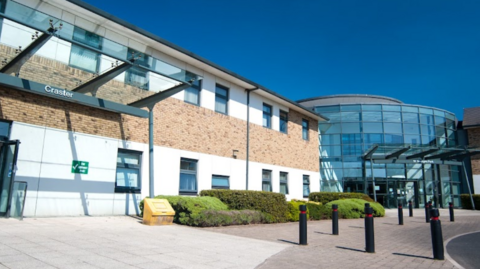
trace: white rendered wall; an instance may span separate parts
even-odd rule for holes
[[[26,124],[15,122],[12,125],[11,138],[20,140],[17,170],[15,181],[27,181],[28,187],[24,215],[29,217],[38,216],[114,215],[139,214],[138,203],[149,194],[148,144],[137,143]],[[185,158],[198,160],[197,180],[198,192],[211,188],[212,175],[229,176],[230,189],[245,190],[246,162],[241,160],[163,147],[155,147],[154,152],[155,174],[154,191],[155,195],[179,195],[180,159]],[[319,174],[315,172],[253,162],[250,161],[249,190],[262,190],[262,169],[272,170],[272,187],[274,192],[279,192],[279,172],[287,172],[289,192],[287,199],[303,199],[303,175],[310,175],[310,192],[319,191]],[[141,178],[142,189],[140,194],[115,193],[116,161],[118,148],[134,150],[142,153]],[[71,170],[73,160],[89,161],[89,174],[73,174]]]
[[[473,182],[474,194],[480,194],[480,175],[473,175]]]

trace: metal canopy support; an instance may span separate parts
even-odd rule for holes
[[[425,158],[426,160],[437,159],[441,159],[443,160],[448,159],[449,156],[454,155],[461,152],[462,151],[456,150],[453,150],[445,152],[430,156],[428,156]]]
[[[453,160],[459,160],[461,161],[466,158],[475,155],[480,154],[480,151],[474,151],[466,150],[464,153],[456,155],[450,156],[444,159]]]
[[[396,158],[397,158],[402,154],[407,151],[412,147],[408,146],[406,147],[404,147],[385,156],[385,159]]]
[[[374,194],[374,201],[377,202],[376,191],[375,186],[376,188],[375,183],[375,179],[374,175],[373,162],[371,158],[370,161],[370,165],[372,177],[373,192]]]
[[[406,159],[410,159],[421,158],[425,157],[425,156],[430,154],[439,150],[439,148],[433,148],[431,149],[430,149],[414,154],[411,155],[406,157]]]
[[[92,92],[95,97],[97,89],[106,83],[130,68],[134,65],[128,62],[125,62],[121,64],[96,77],[73,89],[72,91],[80,93],[85,93]]]
[[[191,84],[185,83],[173,87],[169,89],[139,100],[128,105],[140,108],[147,107],[149,110],[149,197],[154,199],[154,136],[154,125],[153,118],[154,120],[153,110],[155,105],[159,102],[187,88],[191,86]]]
[[[47,42],[49,41],[52,35],[47,33],[43,33],[42,35],[37,38],[30,44],[27,47],[20,51],[20,53],[4,66],[0,70],[1,73],[9,74],[14,73],[18,77],[21,67]],[[56,31],[51,28],[47,31],[53,33]]]
[[[465,165],[465,163],[462,164],[466,181],[468,188],[469,193],[472,206],[472,208],[475,212],[475,205],[471,189],[468,176]]]
[[[371,157],[376,150],[377,150],[379,146],[378,144],[375,144],[365,152],[362,157],[364,158],[362,159],[371,159]]]

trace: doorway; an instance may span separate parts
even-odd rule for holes
[[[15,171],[17,159],[19,142],[18,139],[14,141],[0,141],[0,217],[9,217],[13,184],[15,176]]]

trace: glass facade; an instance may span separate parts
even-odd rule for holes
[[[380,145],[384,147],[399,148],[409,146],[413,149],[438,148],[453,148],[457,147],[456,130],[456,120],[455,115],[438,109],[400,104],[341,104],[339,105],[323,105],[314,107],[315,112],[327,117],[330,121],[319,123],[321,185],[321,191],[336,192],[359,192],[368,193],[373,199],[374,189],[378,201],[386,207],[396,207],[399,201],[403,200],[405,204],[411,201],[418,207],[423,207],[425,202],[431,200],[435,202],[440,206],[447,206],[453,199],[455,204],[459,206],[459,172],[461,167],[454,165],[446,165],[415,163],[394,163],[375,163],[361,157],[374,145]],[[372,183],[374,178],[376,182],[374,187]]]

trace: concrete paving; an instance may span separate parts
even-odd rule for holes
[[[375,219],[375,239],[376,253],[365,253],[363,219],[351,220],[339,220],[340,235],[336,236],[331,235],[331,221],[308,221],[308,246],[298,246],[298,223],[237,226],[206,228],[194,228],[177,225],[165,226],[146,226],[141,224],[139,219],[126,216],[108,217],[26,218],[22,222],[15,219],[0,219],[0,268],[259,268],[462,268],[453,260],[455,256],[450,257],[448,251],[444,261],[433,260],[429,224],[425,222],[424,211],[420,209],[414,212],[415,217],[408,218],[408,210],[404,210],[405,218],[405,226],[398,225],[397,210],[387,210],[387,217]],[[440,210],[444,240],[467,233],[480,231],[480,212],[456,210],[455,222],[449,222],[448,210]]]

